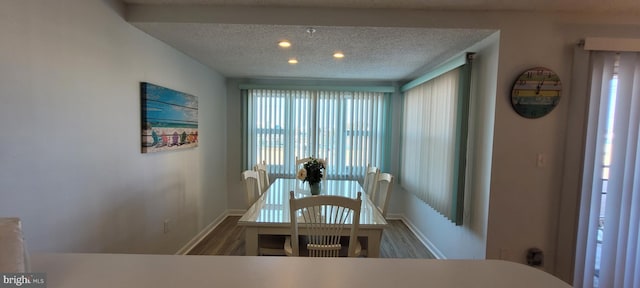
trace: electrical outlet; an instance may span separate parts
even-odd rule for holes
[[[165,234],[169,233],[170,229],[170,221],[169,219],[165,219],[164,222],[163,231]]]
[[[527,264],[531,266],[542,266],[544,261],[544,255],[542,250],[536,247],[528,249],[526,259],[527,260]]]

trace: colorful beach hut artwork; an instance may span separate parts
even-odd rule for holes
[[[195,96],[149,83],[145,82],[141,82],[141,113],[142,117],[141,142],[142,153],[154,152],[198,147],[198,100]]]

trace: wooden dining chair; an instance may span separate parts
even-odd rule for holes
[[[391,195],[394,177],[388,173],[380,173],[377,178],[374,198],[371,200],[381,213],[383,217],[387,218],[386,217]]]
[[[373,200],[375,195],[377,184],[378,176],[380,172],[380,169],[370,165],[372,164],[368,164],[366,169],[365,171],[365,175],[363,183],[363,187],[369,198],[369,199]]]
[[[241,173],[245,188],[247,204],[247,209],[252,206],[255,202],[265,191],[262,191],[259,176],[259,172],[254,170],[247,170]],[[284,256],[285,254],[283,247],[285,238],[285,236],[279,235],[262,235],[258,240],[258,245],[259,255],[265,255]]]
[[[289,256],[332,257],[346,256],[351,257],[356,257],[360,255],[362,248],[357,238],[360,218],[361,204],[361,192],[357,193],[356,199],[338,196],[328,195],[306,197],[295,199],[295,193],[290,191],[290,200],[291,236],[286,238],[284,246],[285,253]],[[341,237],[347,228],[349,232],[349,238]]]
[[[265,161],[263,159],[262,163],[257,163],[259,164],[254,165],[253,170],[258,172],[260,184],[261,186],[261,194],[263,193],[269,188],[270,184],[269,174],[267,170],[267,166]]]
[[[307,162],[311,159],[311,157],[299,158],[297,155],[295,159],[295,164],[296,170],[297,170],[301,169],[303,164]]]
[[[262,193],[262,189],[260,184],[259,175],[257,171],[251,170],[246,170],[241,173],[242,179],[244,185],[246,196],[246,200],[247,208],[251,207],[258,198]]]

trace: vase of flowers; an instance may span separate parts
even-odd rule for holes
[[[309,183],[310,189],[312,195],[318,195],[320,192],[320,183],[322,179],[325,168],[325,164],[324,160],[311,157],[308,162],[304,163],[303,167],[298,171],[297,176],[298,179]]]

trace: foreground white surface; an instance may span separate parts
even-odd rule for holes
[[[32,258],[32,272],[47,272],[47,287],[52,288],[62,287],[69,288],[92,287],[96,288],[109,287],[152,287],[156,288],[169,287],[258,287],[365,287],[369,288],[384,287],[466,287],[483,288],[519,287],[570,288],[570,285],[547,273],[521,264],[497,260],[440,260],[406,259],[324,258],[227,256],[140,255],[127,254],[34,254]]]

